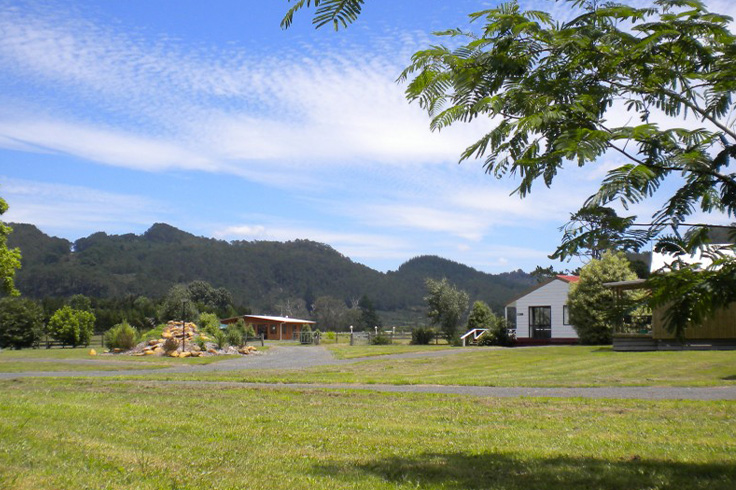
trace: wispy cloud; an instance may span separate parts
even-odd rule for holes
[[[255,223],[229,226],[214,231],[213,235],[217,238],[231,240],[263,240],[286,241],[301,239],[308,239],[323,243],[328,243],[345,255],[351,257],[359,259],[405,259],[412,249],[412,244],[408,241],[403,239],[380,234],[345,232],[331,230],[323,228],[312,228],[292,223],[283,223],[275,225],[270,225],[254,222]]]
[[[267,56],[253,54],[240,47],[190,49],[171,40],[135,34],[95,23],[76,12],[38,11],[7,7],[0,9],[0,66],[8,76],[32,81],[47,113],[36,112],[0,117],[0,146],[16,140],[104,163],[156,171],[175,162],[180,167],[247,175],[281,172],[298,165],[320,166],[363,162],[402,165],[453,160],[479,131],[464,126],[437,134],[429,133],[427,119],[418,107],[408,105],[395,79],[404,62],[356,47],[306,55],[288,50]],[[98,117],[104,117],[106,128],[96,135],[91,127]],[[79,102],[71,107],[60,99],[71,93]],[[25,127],[13,127],[20,118]],[[130,159],[121,146],[134,153]],[[144,130],[147,138],[134,136]]]
[[[149,198],[128,194],[104,192],[86,187],[46,183],[20,179],[0,177],[2,195],[11,205],[3,220],[10,222],[32,223],[51,233],[68,236],[70,232],[84,235],[104,229],[111,232],[126,233],[149,226],[167,216],[167,206]]]

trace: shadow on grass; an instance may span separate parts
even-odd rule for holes
[[[732,375],[728,376],[722,378],[720,379],[728,381],[732,381],[736,380],[736,375]]]
[[[336,480],[348,483],[362,480],[366,476],[377,477],[389,483],[420,488],[525,490],[532,489],[550,489],[569,490],[578,488],[595,490],[632,489],[686,489],[733,490],[736,486],[736,466],[727,464],[702,464],[646,460],[637,455],[619,460],[607,460],[585,457],[523,458],[501,453],[487,453],[479,455],[470,455],[462,453],[429,453],[417,458],[390,457],[363,464],[331,463],[315,466],[313,471],[320,476],[328,476]]]

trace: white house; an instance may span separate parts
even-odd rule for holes
[[[570,284],[579,281],[579,276],[558,275],[545,282],[541,283],[506,305],[505,310],[506,318],[511,328],[515,330],[518,343],[573,343],[577,341],[578,337],[569,320],[567,301]]]

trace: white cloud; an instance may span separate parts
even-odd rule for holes
[[[207,158],[188,151],[179,145],[156,139],[123,132],[56,121],[44,121],[0,120],[0,133],[16,145],[27,149],[34,148],[47,152],[56,152],[72,155],[96,162],[140,170],[159,171],[174,168],[197,170],[218,170],[219,166]]]
[[[194,50],[164,38],[157,39],[97,24],[75,13],[66,16],[52,10],[42,13],[10,8],[0,11],[0,66],[8,77],[29,81],[39,87],[34,93],[48,113],[25,112],[0,121],[0,146],[9,147],[13,138],[102,163],[155,171],[173,166],[234,173],[240,175],[287,173],[292,166],[322,167],[335,164],[377,162],[389,165],[409,165],[451,161],[478,133],[477,129],[459,126],[435,135],[429,131],[427,116],[416,106],[408,105],[395,79],[406,60],[397,60],[355,48],[311,54],[282,51],[269,56],[257,56],[237,47]],[[93,130],[98,117],[107,121],[104,129]],[[67,105],[70,98],[78,101],[72,108]],[[25,127],[11,127],[19,119]],[[132,135],[146,133],[145,138]]]
[[[151,199],[134,195],[105,192],[86,187],[46,183],[27,180],[1,177],[2,193],[9,205],[9,210],[3,216],[3,221],[35,224],[49,232],[68,236],[72,233],[85,234],[103,230],[110,232],[131,232],[131,227],[139,229],[161,219],[167,212],[167,206]]]
[[[213,235],[218,238],[232,240],[260,240],[289,241],[299,239],[307,239],[322,243],[328,243],[346,256],[357,259],[405,259],[412,248],[410,242],[400,238],[375,233],[363,233],[343,232],[320,228],[312,228],[297,224],[282,223],[276,225],[252,224],[232,225],[214,231]],[[278,217],[272,220],[279,221]]]

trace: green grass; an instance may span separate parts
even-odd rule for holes
[[[302,370],[286,371],[238,371],[175,375],[153,374],[160,379],[201,379],[258,382],[409,384],[500,386],[576,387],[591,386],[711,386],[736,384],[736,351],[621,352],[613,352],[610,347],[564,346],[556,347],[501,349],[457,348],[457,355],[429,358],[399,359],[373,359],[351,364],[325,366]],[[372,346],[358,347],[358,353]]]
[[[360,391],[227,388],[215,386],[187,386],[90,380],[44,380],[0,381],[0,487],[7,490],[52,489],[345,489],[563,489],[732,489],[736,484],[736,402],[498,399],[422,394],[385,394]]]
[[[42,371],[47,372],[105,370],[107,371],[164,368],[185,365],[199,365],[208,364],[234,358],[238,356],[216,356],[181,359],[155,356],[140,356],[99,354],[94,357],[89,354],[91,348],[100,353],[102,349],[98,347],[70,348],[7,350],[0,351],[0,372],[21,372]],[[259,351],[267,350],[268,346],[263,347],[257,346]]]
[[[453,348],[448,345],[413,345],[403,344],[381,345],[369,345],[351,346],[348,344],[332,344],[324,343],[323,345],[332,352],[337,359],[348,359],[386,355],[419,352],[425,352]]]

